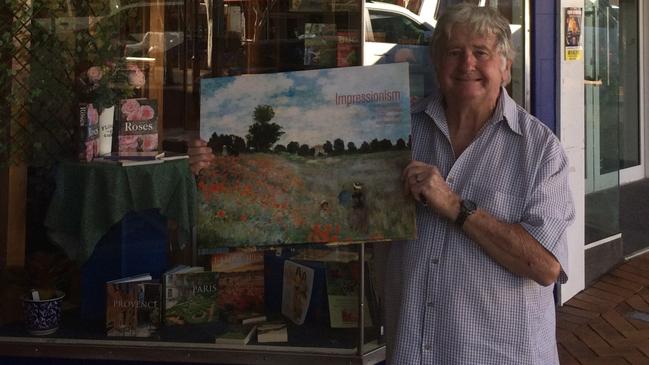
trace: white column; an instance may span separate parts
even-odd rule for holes
[[[561,293],[560,302],[563,303],[585,288],[585,170],[585,142],[584,127],[585,119],[584,96],[584,67],[583,52],[580,60],[566,60],[564,52],[565,12],[565,7],[577,7],[582,8],[581,43],[583,45],[584,36],[583,17],[584,0],[558,0],[559,35],[557,47],[558,65],[558,99],[557,103],[559,112],[557,120],[557,131],[569,160],[569,182],[576,210],[576,220],[567,232],[568,238],[569,265],[567,274],[569,279],[567,283],[561,286]]]

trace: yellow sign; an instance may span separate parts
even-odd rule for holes
[[[580,60],[582,57],[583,52],[582,51],[579,46],[579,48],[575,49],[570,49],[566,48],[565,53],[565,60]]]

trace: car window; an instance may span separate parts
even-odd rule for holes
[[[476,0],[440,0],[435,15],[435,19],[439,19],[446,9],[447,8],[456,4],[464,2],[467,3],[472,3],[473,5],[477,5],[481,6],[484,5],[484,1]]]
[[[367,40],[372,40],[376,42],[394,43],[398,44],[417,45],[427,45],[429,36],[431,32],[422,25],[419,24],[403,15],[395,13],[371,10],[369,12],[372,30],[372,34],[367,36]]]

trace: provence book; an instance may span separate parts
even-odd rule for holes
[[[106,285],[106,336],[152,337],[158,331],[161,320],[161,284],[151,280],[151,276],[146,274],[109,281]]]
[[[402,170],[410,160],[410,111],[408,65],[403,63],[217,78],[201,80],[200,135],[214,151],[216,159],[210,167],[203,170],[198,179],[198,222],[197,241],[199,254],[208,254],[225,247],[263,246],[304,243],[385,241],[397,239],[411,239],[415,237],[415,213],[413,201],[404,196],[400,179]]]

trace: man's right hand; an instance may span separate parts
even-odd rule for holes
[[[194,175],[198,175],[203,168],[207,167],[215,160],[215,156],[211,148],[207,144],[207,142],[201,139],[197,138],[189,141],[187,153],[189,157],[189,161],[191,169]]]

